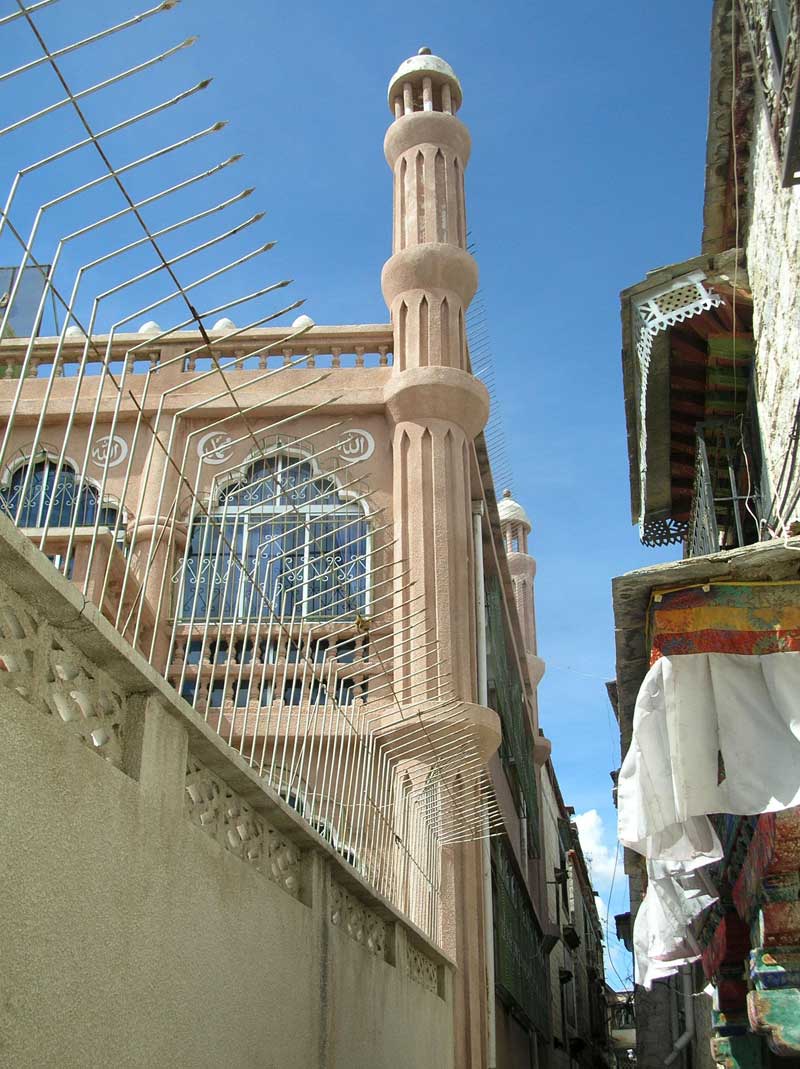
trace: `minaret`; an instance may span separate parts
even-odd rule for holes
[[[383,148],[394,178],[393,253],[382,271],[382,292],[391,313],[394,336],[393,374],[385,392],[387,416],[393,428],[394,508],[397,563],[409,576],[421,615],[413,618],[401,601],[397,624],[419,650],[435,635],[439,647],[430,647],[428,670],[410,679],[400,670],[395,677],[396,691],[405,705],[438,695],[442,682],[463,700],[464,731],[473,730],[487,759],[501,741],[498,715],[476,704],[477,684],[475,589],[472,504],[472,442],[487,422],[489,403],[486,387],[470,373],[464,317],[478,283],[477,265],[466,249],[464,174],[470,152],[470,136],[456,114],[462,102],[461,85],[449,64],[423,48],[418,55],[403,62],[389,84],[388,99],[393,118]],[[494,1003],[483,918],[487,866],[480,842],[465,842],[448,849],[443,860],[442,940],[458,965],[454,990],[456,1066],[479,1068],[491,1062],[491,1007]]]
[[[528,552],[528,537],[532,529],[531,522],[522,506],[512,499],[510,490],[506,489],[498,505],[498,513],[514,595],[532,693],[532,705],[535,721],[532,726],[536,737],[534,756],[537,764],[543,765],[550,753],[550,742],[538,733],[538,711],[536,699],[536,689],[545,671],[545,663],[538,655],[536,629],[534,586],[536,571],[536,561]]]
[[[544,674],[544,663],[537,655],[536,627],[534,601],[534,581],[536,573],[536,561],[528,552],[528,537],[532,529],[531,523],[523,507],[512,499],[510,490],[505,488],[502,498],[498,503],[501,532],[506,551],[523,642],[531,683],[534,689]]]
[[[470,155],[470,136],[456,114],[463,98],[460,84],[450,65],[424,48],[418,55],[403,62],[389,84],[388,99],[394,119],[385,136],[384,151],[394,177],[393,254],[382,269],[382,287],[394,327],[394,371],[387,393],[387,411],[394,425],[395,508],[398,556],[410,569],[416,595],[424,596],[429,618],[411,630],[421,641],[425,631],[435,625],[439,652],[431,655],[431,684],[434,660],[439,659],[460,698],[475,701],[475,636],[471,524],[470,445],[489,417],[486,387],[470,374],[464,316],[477,287],[477,265],[466,249],[464,173]],[[412,696],[399,680],[405,701]]]

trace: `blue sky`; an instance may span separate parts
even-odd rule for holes
[[[129,185],[138,196],[243,150],[247,158],[214,180],[213,194],[192,190],[179,203],[184,216],[252,184],[258,191],[228,225],[262,207],[269,212],[263,223],[231,244],[232,255],[273,237],[280,245],[210,293],[216,299],[284,277],[297,280],[288,293],[309,298],[306,310],[318,322],[386,321],[379,271],[391,248],[391,177],[382,155],[387,79],[401,61],[425,44],[451,62],[465,87],[462,116],[473,134],[473,155],[467,175],[469,226],[478,251],[483,301],[487,308],[497,387],[514,469],[514,492],[532,517],[540,652],[549,666],[540,690],[541,722],[554,744],[554,758],[566,800],[586,818],[598,887],[607,899],[613,867],[614,816],[608,772],[619,764],[617,737],[603,684],[615,671],[609,579],[615,574],[674,555],[643,549],[631,524],[620,369],[619,290],[655,267],[699,252],[707,101],[710,0],[536,2],[438,4],[371,2],[275,4],[244,0],[234,4],[194,0],[101,47],[64,61],[64,70],[78,88],[196,33],[201,39],[171,64],[129,81],[86,108],[96,128],[152,104],[213,73],[213,86],[175,111],[107,142],[114,163],[120,164],[220,117],[231,120],[226,129],[164,164],[131,173]],[[51,48],[143,9],[125,0],[108,4],[58,3],[37,18]],[[3,140],[7,170],[78,137],[74,122],[62,113]],[[4,120],[41,105],[54,89],[44,74],[30,74],[2,88]],[[52,175],[28,180],[19,196],[20,218],[52,188]],[[78,223],[78,201],[43,223],[44,241]],[[24,26],[5,31],[17,63],[36,55]],[[95,247],[91,238],[64,254],[67,269],[87,260]],[[617,870],[611,913],[625,908],[621,863]],[[65,162],[64,178],[86,180],[86,163]],[[147,215],[153,226],[176,216],[167,203]],[[113,320],[127,303],[106,302],[100,325]],[[174,307],[158,316],[165,325],[180,318]],[[101,189],[91,205],[117,203]],[[11,263],[11,246],[1,244],[0,263]],[[165,241],[170,252],[186,246],[178,237]]]

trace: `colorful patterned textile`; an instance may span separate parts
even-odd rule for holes
[[[753,815],[786,811],[800,806],[800,728],[797,721],[797,696],[800,692],[800,582],[725,583],[721,582],[653,593],[648,619],[652,663],[637,696],[631,743],[618,775],[619,841],[646,857],[649,887],[634,922],[634,944],[638,982],[647,987],[695,957],[696,942],[687,936],[716,894],[706,871],[708,864],[721,860],[724,852],[708,816],[712,814]],[[711,956],[726,954],[734,923],[720,927]],[[739,922],[740,935],[747,927]]]
[[[704,653],[725,653],[759,655],[784,652],[800,651],[800,582],[768,583],[722,583],[691,587],[653,595],[650,608],[651,666],[662,656]]]

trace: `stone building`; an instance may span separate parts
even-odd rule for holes
[[[547,908],[554,944],[550,954],[550,989],[553,1038],[553,1066],[584,1066],[588,1068],[609,1065],[609,1035],[607,1020],[603,958],[603,936],[590,875],[573,820],[574,808],[565,805],[552,763],[549,759],[544,770],[542,790],[544,817],[547,899]]]
[[[85,941],[84,983],[101,991],[146,916],[150,891],[140,872],[159,874],[163,903],[147,932],[145,960],[165,940],[166,953],[150,973],[138,959],[125,994],[126,1014],[141,1026],[153,998],[168,1000],[178,1024],[154,1028],[140,1057],[125,1046],[126,1064],[177,1063],[176,1044],[184,1044],[194,1064],[219,1064],[220,1044],[231,1043],[228,1062],[245,1066],[254,1049],[268,1049],[282,1017],[299,1037],[284,1036],[274,1064],[505,1067],[592,1064],[585,1051],[603,1039],[593,1010],[602,981],[597,917],[573,828],[558,832],[568,860],[549,855],[542,791],[558,790],[535,701],[544,663],[537,657],[528,518],[510,498],[497,504],[482,430],[488,416],[488,392],[471,371],[464,317],[477,285],[477,266],[467,250],[464,181],[471,139],[459,117],[462,87],[448,64],[425,49],[401,65],[389,84],[390,125],[383,145],[393,178],[393,247],[381,277],[391,323],[325,327],[301,317],[289,329],[217,319],[210,331],[191,323],[165,330],[150,318],[135,332],[85,333],[67,320],[59,338],[5,338],[0,344],[0,406],[7,424],[0,447],[3,553],[3,682],[13,697],[16,733],[3,753],[23,774],[35,767],[25,735],[28,706],[51,714],[37,743],[48,753],[42,812],[17,863],[12,986],[29,991],[44,968],[48,985],[67,986],[72,961]],[[90,872],[94,896],[114,898],[115,865],[99,861],[104,796],[129,897],[107,912],[101,939],[81,917],[68,941],[58,935],[64,913],[42,906],[40,863],[57,835],[65,898],[72,906],[84,871]],[[24,1013],[12,1024],[9,1042],[21,1066],[56,1048],[110,1064],[108,1030],[95,1047],[72,1026],[81,1019],[71,1003],[41,1040]],[[280,957],[267,1020],[256,993],[269,963],[252,951],[242,978],[253,989],[240,1006],[233,983],[252,908],[265,955]],[[571,1020],[553,1037],[550,951],[569,937],[582,946],[574,981],[556,978],[558,992],[570,990]],[[92,805],[77,808],[97,833],[83,851],[57,809],[59,776],[72,765]],[[172,1006],[176,948],[206,927],[210,945],[192,954],[191,1007]],[[204,1056],[196,1038],[207,1002],[217,1017],[247,1017],[235,1044],[226,1026]],[[566,903],[550,916],[550,886],[555,870],[568,871]],[[309,1025],[299,1026],[286,993],[310,991]],[[208,891],[180,915],[193,875]],[[25,931],[53,950],[25,958]],[[70,638],[68,621],[75,612],[86,620]]]
[[[617,653],[616,702],[624,759],[618,780],[620,828],[635,920],[637,1056],[640,1064],[712,1064],[731,1066],[795,1065],[800,1057],[800,1000],[795,967],[800,943],[797,852],[800,787],[798,739],[785,726],[797,719],[800,648],[797,526],[800,503],[798,347],[800,343],[800,109],[798,105],[799,8],[786,0],[715,0],[712,17],[709,126],[701,255],[655,271],[622,293],[623,368],[633,518],[646,545],[683,545],[683,560],[622,575],[613,582]],[[713,989],[710,1021],[703,986]]]
[[[606,996],[610,1045],[612,1057],[611,1064],[614,1069],[624,1069],[635,1065],[636,1033],[634,994],[631,990],[617,991],[606,984]]]
[[[575,810],[565,805],[551,756],[551,744],[539,727],[535,737],[533,755],[539,772],[540,836],[538,848],[529,841],[522,822],[518,842],[510,833],[508,838],[519,861],[527,866],[528,880],[537,892],[534,902],[543,934],[549,990],[549,1014],[543,1005],[538,1011],[548,1022],[551,1049],[545,1058],[540,1050],[540,1063],[562,1068],[607,1066],[608,1035],[605,1006],[602,934],[590,876],[572,816]],[[534,600],[536,561],[529,552],[530,518],[506,490],[498,505],[502,539],[511,579],[531,693],[535,727],[539,726],[536,687],[546,666],[538,654]],[[546,990],[547,982],[540,978],[534,987]],[[497,976],[500,989],[504,978]],[[489,621],[493,619],[489,601]],[[498,960],[505,960],[501,949]]]

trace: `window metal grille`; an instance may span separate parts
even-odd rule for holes
[[[279,618],[336,618],[349,609],[352,616],[366,616],[368,610],[369,534],[363,510],[342,500],[333,479],[315,476],[310,463],[282,454],[252,462],[243,478],[219,492],[218,508],[193,522],[184,567],[180,614],[185,621],[210,614],[213,618],[244,619],[259,616],[264,598]]]
[[[696,439],[695,472],[692,507],[685,547],[685,557],[693,557],[717,552],[721,549],[744,546],[758,540],[759,530],[756,520],[760,512],[760,499],[757,488],[753,483],[754,466],[743,428],[736,424],[707,423],[700,426]]]
[[[509,657],[509,637],[507,632],[502,594],[497,580],[492,576],[487,583],[487,611],[490,690],[490,702],[500,716],[502,726],[501,759],[512,783],[516,784],[527,808],[528,832],[529,843],[534,852],[539,852],[539,811],[535,769],[532,756],[533,744],[521,680],[517,669]]]
[[[23,460],[11,473],[7,486],[0,489],[0,507],[19,527],[38,529],[45,526],[58,528],[95,525],[115,526],[118,514],[117,507],[100,504],[99,493],[95,487],[78,478],[74,468],[65,463],[59,468],[55,461],[48,456],[37,461]]]
[[[495,838],[492,849],[495,884],[494,910],[496,950],[495,957],[495,973],[496,983],[501,991],[543,1036],[549,1036],[550,1030],[547,963],[542,944],[542,934],[536,921],[528,894],[514,867],[510,848],[505,838]]]

